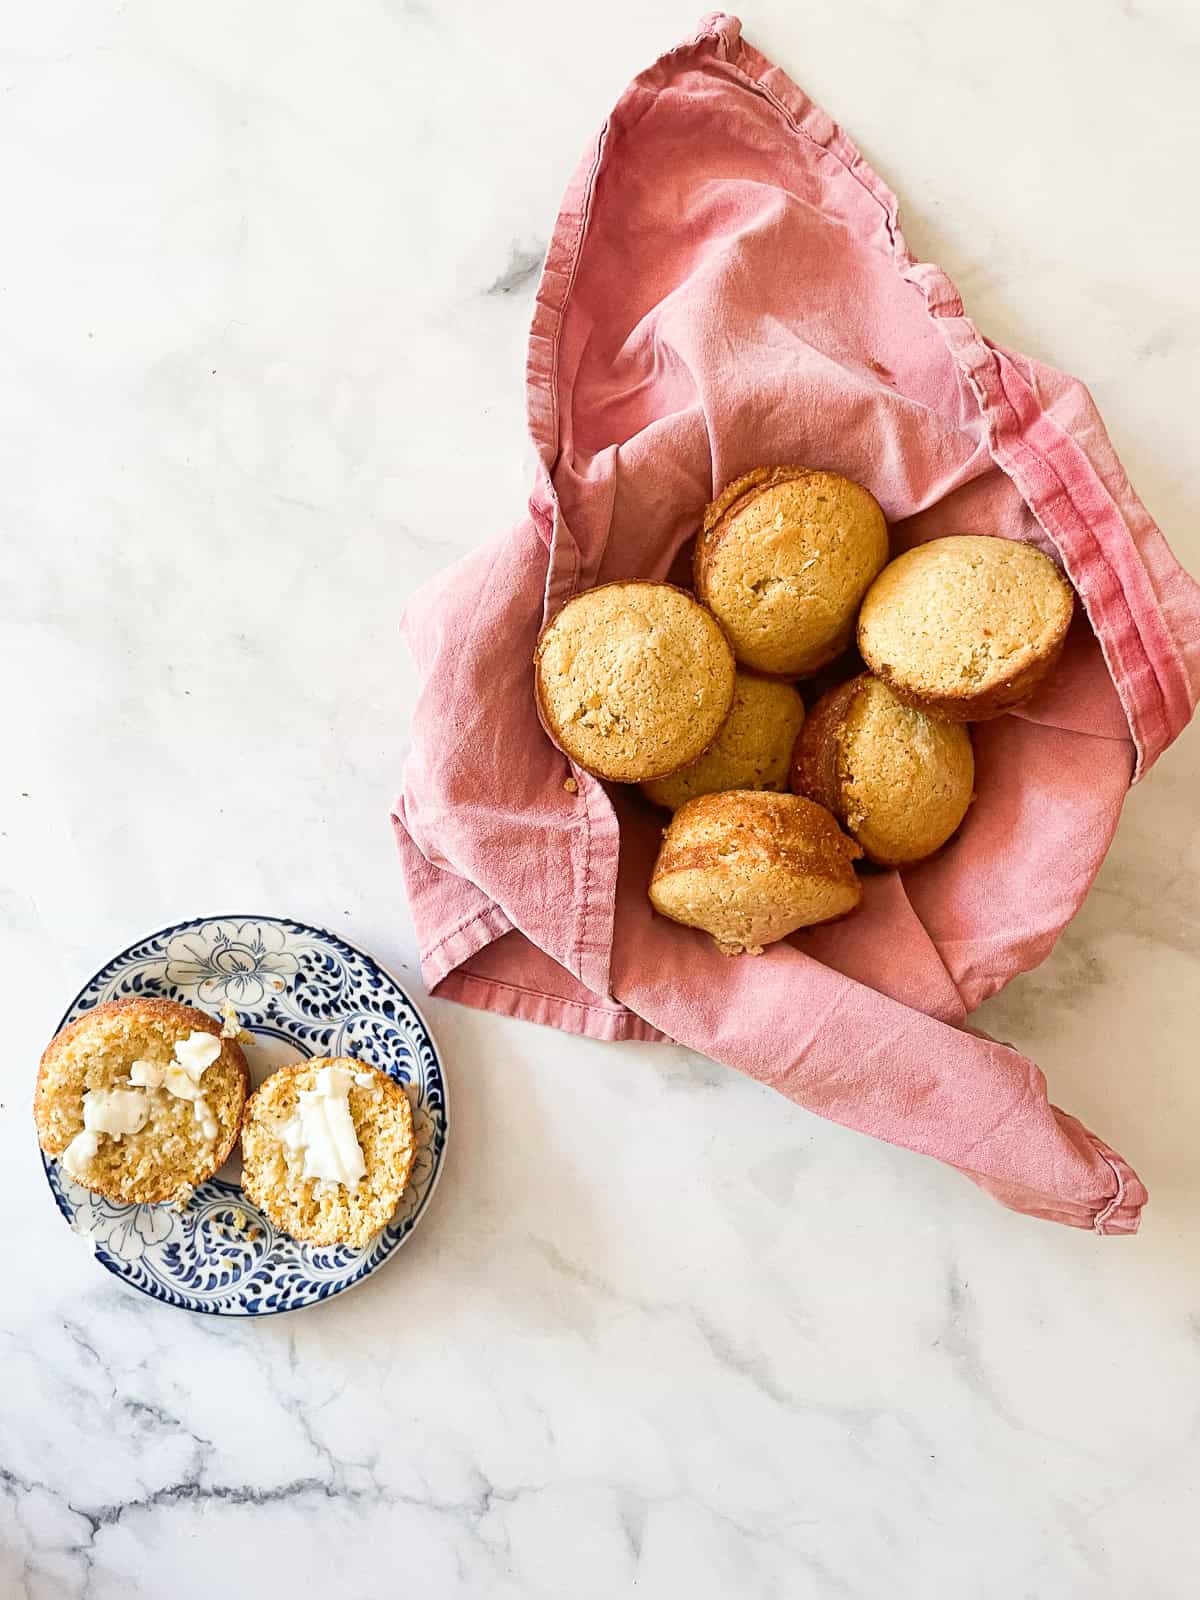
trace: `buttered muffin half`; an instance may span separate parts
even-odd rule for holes
[[[763,947],[800,928],[838,918],[857,907],[862,895],[852,864],[862,853],[857,843],[845,835],[827,809],[800,796],[762,791],[737,791],[701,796],[678,809],[666,831],[652,874],[649,896],[656,910],[673,920],[709,932],[725,954],[760,954]]]
[[[888,530],[880,507],[866,489],[834,472],[786,466],[757,469],[734,481],[707,510],[694,554],[695,593],[716,615],[728,635],[739,664],[782,678],[808,677],[837,656],[850,644],[860,600],[888,558]]]
[[[699,795],[735,789],[783,790],[787,787],[792,750],[806,714],[802,698],[791,684],[739,669],[736,676],[732,707],[713,744],[698,760],[672,776],[643,784],[643,790],[652,801],[673,811]]]
[[[213,1175],[228,1158],[237,1140],[248,1087],[248,1070],[237,1041],[223,1035],[222,1024],[198,1009],[166,999],[130,998],[99,1005],[56,1034],[40,1061],[33,1111],[41,1147],[79,1184],[114,1201],[136,1204],[186,1200],[196,1185]]]
[[[865,664],[905,702],[950,721],[981,721],[1000,715],[1026,701],[1054,667],[1065,643],[1074,608],[1073,590],[1054,563],[1033,545],[991,536],[948,536],[916,547],[891,562],[873,583],[864,600],[858,622],[858,645]]]
[[[277,1069],[257,1090],[246,1107],[242,1141],[244,1190],[278,1228],[297,1239],[321,1245],[344,1244],[362,1248],[389,1222],[408,1184],[416,1151],[411,1104],[403,1086],[386,1073],[352,1058],[316,1058]]]
[[[797,742],[792,767],[792,789],[827,807],[876,864],[894,867],[915,863],[939,849],[961,824],[973,797],[974,759],[967,727],[937,719],[901,702],[885,684],[865,673],[828,691],[813,708]]]
[[[535,654],[536,697],[542,721],[557,744],[581,767],[598,777],[619,782],[640,782],[669,775],[696,760],[716,738],[733,700],[734,662],[730,646],[714,616],[683,590],[663,583],[632,581],[604,585],[574,597],[544,629]]]

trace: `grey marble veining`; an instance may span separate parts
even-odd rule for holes
[[[372,1283],[323,1308],[255,1326],[187,1318],[122,1292],[60,1222],[42,1180],[28,1113],[33,1063],[79,981],[133,936],[186,915],[262,907],[344,930],[421,992],[387,821],[415,688],[395,622],[416,585],[516,517],[529,481],[521,383],[532,294],[557,204],[579,154],[628,78],[696,20],[659,0],[598,9],[356,0],[345,7],[85,5],[49,0],[10,17],[0,53],[6,242],[0,266],[0,652],[9,757],[0,791],[0,942],[8,1001],[0,1116],[6,1206],[0,1302],[0,1600],[179,1600],[222,1595],[656,1597],[1044,1600],[1177,1600],[1195,1587],[1200,1345],[1195,1017],[1200,977],[1200,738],[1185,738],[1134,793],[1095,891],[1048,961],[982,1010],[979,1024],[1037,1058],[1057,1099],[1112,1138],[1143,1173],[1153,1198],[1137,1240],[1104,1241],[1010,1217],[947,1170],[832,1127],[685,1050],[585,1042],[423,999],[450,1070],[456,1120],[443,1185],[413,1242]],[[766,5],[745,17],[748,34],[841,119],[900,194],[909,243],[948,268],[986,333],[1078,373],[1091,385],[1132,478],[1186,562],[1200,569],[1193,462],[1200,230],[1183,191],[1200,158],[1194,95],[1200,12],[1172,0],[969,8],[943,0],[851,0],[839,7]]]

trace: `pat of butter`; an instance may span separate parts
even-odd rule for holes
[[[60,1159],[64,1168],[75,1177],[82,1179],[86,1176],[86,1168],[98,1153],[99,1135],[85,1129],[76,1135],[67,1146]]]
[[[288,1150],[304,1153],[304,1177],[350,1186],[357,1184],[365,1174],[366,1166],[357,1138],[349,1105],[349,1094],[354,1075],[339,1066],[318,1068],[316,1088],[299,1091],[297,1113],[280,1128],[280,1138]]]
[[[83,1098],[84,1129],[117,1137],[138,1132],[145,1124],[150,1111],[146,1096],[134,1090],[111,1089],[87,1091]]]
[[[163,1086],[166,1069],[162,1064],[138,1058],[132,1063],[129,1073],[131,1083],[149,1088],[157,1088]]]
[[[201,1124],[204,1138],[210,1142],[215,1140],[219,1132],[219,1126],[206,1100],[202,1097],[197,1097],[193,1105],[193,1111],[196,1122]]]
[[[222,1047],[220,1037],[204,1031],[194,1029],[187,1038],[176,1040],[174,1047],[175,1059],[167,1064],[164,1074],[164,1085],[170,1094],[179,1098],[194,1101],[201,1097],[200,1081],[205,1071],[220,1056]]]
[[[110,1089],[87,1091],[83,1097],[83,1129],[71,1141],[60,1158],[66,1170],[76,1177],[82,1177],[86,1168],[98,1153],[100,1134],[116,1138],[139,1132],[146,1122],[149,1112],[146,1096],[135,1090]]]

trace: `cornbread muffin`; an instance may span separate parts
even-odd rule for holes
[[[950,721],[981,721],[1000,715],[1026,701],[1055,665],[1064,645],[1074,606],[1073,590],[1051,560],[1033,546],[999,537],[953,536],[934,540],[904,553],[884,569],[865,596],[858,624],[858,645],[866,665],[905,702]]]
[[[851,641],[858,603],[888,558],[888,532],[882,512],[868,490],[835,473],[788,466],[756,469],[731,484],[707,511],[694,555],[695,591],[725,628],[739,663],[771,675],[788,678],[809,676],[841,653]]]
[[[222,1037],[222,1024],[198,1009],[165,999],[129,998],[99,1005],[57,1033],[41,1058],[33,1112],[42,1149],[81,1185],[112,1200],[127,1203],[181,1202],[226,1161],[236,1142],[248,1089],[247,1063],[236,1040]]]
[[[555,741],[578,765],[598,777],[619,782],[637,782],[666,776],[694,762],[714,740],[733,702],[734,664],[730,647],[713,616],[682,590],[668,584],[634,581],[603,585],[570,600],[543,630],[535,655],[536,696],[542,721]]]
[[[316,1058],[280,1068],[261,1085],[247,1104],[242,1135],[243,1189],[280,1229],[297,1239],[321,1245],[344,1244],[362,1248],[389,1222],[409,1180],[416,1151],[411,1104],[402,1085],[385,1073],[352,1058]]]
[[[714,743],[697,761],[674,775],[642,785],[649,799],[673,812],[696,796],[733,789],[784,790],[787,786],[791,753],[805,716],[804,702],[792,685],[741,670],[736,675],[732,708]]]
[[[796,745],[792,768],[792,789],[827,807],[861,846],[869,859],[883,866],[902,866],[918,861],[939,849],[960,825],[973,796],[974,760],[969,733],[964,726],[933,718],[899,701],[885,684],[863,673],[847,683],[829,690],[814,707]]]
[[[755,954],[798,928],[838,918],[858,905],[862,893],[851,863],[863,853],[857,844],[841,832],[829,810],[802,797],[765,791],[734,791],[698,797],[679,808],[667,829],[652,874],[649,895],[654,908],[672,920],[710,932],[722,952]]]

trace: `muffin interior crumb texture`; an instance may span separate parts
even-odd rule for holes
[[[412,1107],[404,1088],[386,1073],[349,1058],[322,1058],[279,1069],[266,1080],[248,1103],[243,1131],[243,1183],[247,1193],[283,1231],[300,1240],[326,1245],[342,1243],[362,1248],[389,1222],[407,1185],[415,1155]],[[341,1067],[354,1075],[348,1098],[350,1113],[366,1172],[352,1186],[305,1175],[305,1153],[289,1145],[287,1131],[298,1115],[300,1093],[315,1091],[322,1067]]]
[[[936,693],[970,696],[998,682],[1020,676],[1032,664],[1056,651],[1071,620],[1073,593],[1050,559],[1034,547],[1012,540],[978,536],[954,536],[931,541],[899,557],[879,577],[866,598],[860,622],[860,642],[868,662],[885,677]]]
[[[246,1082],[243,1058],[235,1043],[220,1039],[217,1024],[191,1008],[169,1002],[148,1001],[99,1007],[57,1036],[43,1058],[34,1106],[40,1142],[47,1154],[64,1161],[73,1178],[109,1198],[129,1203],[156,1203],[180,1198],[219,1168],[235,1143],[244,1105]],[[217,1053],[208,1065],[184,1070],[176,1046],[188,1057],[188,1041],[198,1033],[212,1040]],[[123,1123],[128,1130],[117,1135],[85,1128],[85,1111],[93,1123]]]
[[[715,737],[729,709],[733,693],[734,665],[731,651],[715,619],[690,596],[665,584],[620,582],[589,591],[571,600],[548,627],[539,645],[537,659],[538,690],[544,718],[557,741],[586,769],[616,781],[638,781],[666,775],[696,759]]]

